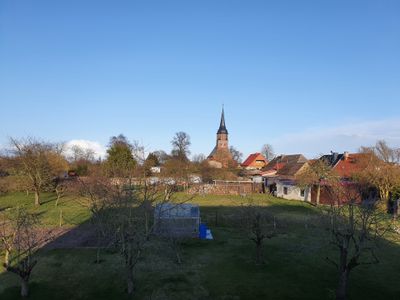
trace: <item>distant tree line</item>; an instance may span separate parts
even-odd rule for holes
[[[176,132],[171,141],[172,148],[169,154],[162,150],[149,152],[136,141],[130,141],[122,134],[110,138],[105,158],[96,158],[95,150],[74,145],[67,149],[65,143],[52,143],[36,138],[10,139],[10,147],[0,158],[0,194],[9,191],[24,191],[28,194],[32,193],[36,205],[41,205],[41,193],[54,190],[61,199],[68,185],[64,183],[68,177],[86,177],[92,174],[101,174],[110,178],[138,178],[155,176],[173,178],[181,182],[188,182],[190,175],[197,175],[205,182],[211,182],[216,179],[229,180],[236,179],[241,171],[235,166],[223,169],[216,169],[211,167],[203,154],[194,155],[190,160],[190,154],[191,138],[186,132]],[[244,155],[233,146],[230,150],[234,159],[239,163]],[[155,167],[161,170],[161,174],[153,172]]]

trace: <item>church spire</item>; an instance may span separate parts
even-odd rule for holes
[[[217,134],[228,134],[228,132],[226,128],[225,122],[224,109],[224,105],[222,108],[222,112],[221,117],[220,126],[218,131]]]

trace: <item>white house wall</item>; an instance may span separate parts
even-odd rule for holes
[[[311,193],[309,188],[306,188],[304,192],[304,196],[301,196],[301,189],[298,187],[294,185],[286,184],[279,182],[277,182],[276,185],[277,189],[276,196],[279,197],[286,199],[292,200],[311,201]],[[285,186],[287,189],[287,194],[284,194],[284,190]]]

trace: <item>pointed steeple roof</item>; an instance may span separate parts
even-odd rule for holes
[[[228,134],[228,132],[226,128],[225,121],[224,112],[224,108],[223,106],[222,111],[220,125],[220,126],[218,130],[217,134]]]

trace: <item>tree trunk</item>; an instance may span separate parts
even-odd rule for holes
[[[21,279],[21,296],[25,298],[28,297],[29,293],[29,290],[28,279]]]
[[[133,271],[128,268],[127,277],[127,291],[128,295],[133,295],[134,291],[134,284]]]
[[[336,292],[336,300],[345,300],[347,296],[347,289],[349,273],[347,269],[346,269],[340,273],[339,277],[339,281],[338,286]]]
[[[399,204],[400,200],[399,199],[395,199],[393,202],[393,220],[396,221],[398,217],[399,213]]]
[[[99,245],[98,245],[96,253],[96,264],[100,264],[100,253],[101,249]]]
[[[262,264],[262,245],[263,244],[260,243],[256,244],[256,264]]]
[[[339,279],[338,286],[336,292],[336,300],[346,300],[349,271],[350,271],[348,267],[348,248],[351,236],[347,235],[343,240],[342,242],[342,246],[340,248],[339,272]]]
[[[147,207],[145,207],[145,231],[146,239],[148,242],[150,238],[149,233],[149,215],[147,211]]]
[[[320,197],[321,187],[319,183],[317,186],[316,204],[319,205],[320,203]]]
[[[379,194],[380,200],[378,204],[378,207],[383,211],[390,212],[390,205],[389,192],[385,189],[387,188],[381,187],[379,190]]]
[[[62,227],[63,219],[63,212],[64,211],[60,210],[59,219],[59,227]]]
[[[40,193],[38,189],[35,189],[35,205],[38,206],[40,205]]]
[[[10,253],[9,249],[5,249],[4,261],[4,265],[7,266],[9,266],[9,257]]]
[[[60,198],[61,198],[61,196],[60,192],[56,189],[55,189],[57,196],[57,198],[55,204],[56,208],[58,206]]]
[[[177,261],[177,262],[180,266],[182,264],[182,260],[178,249],[175,250]]]

